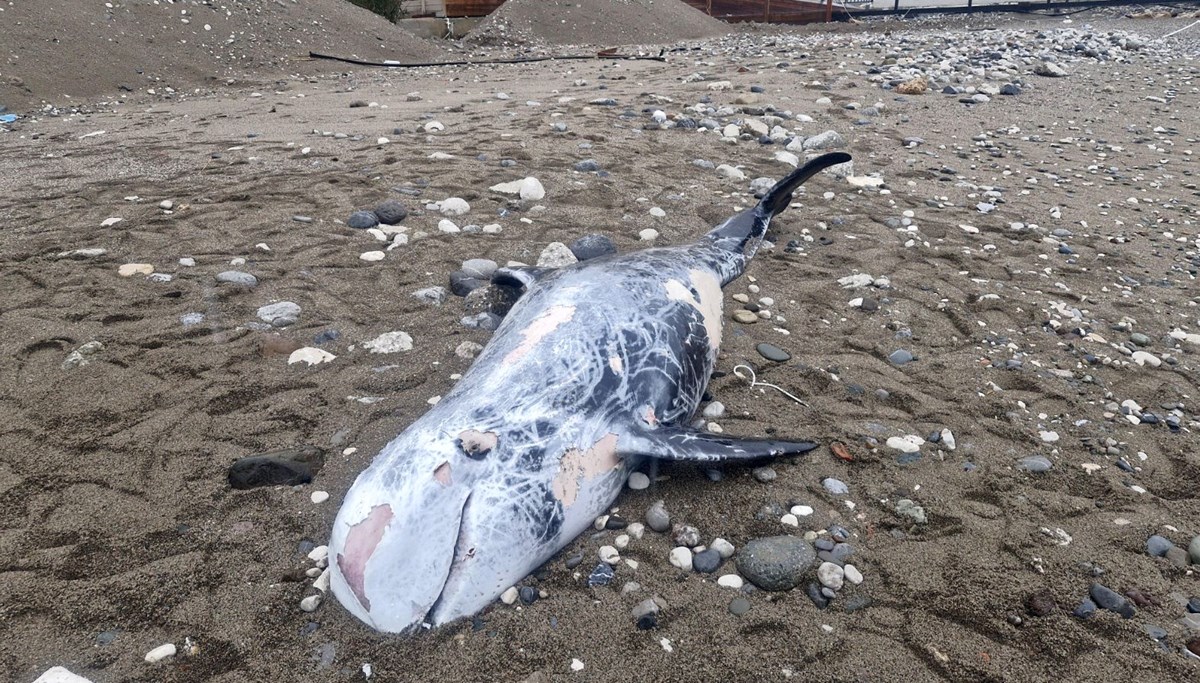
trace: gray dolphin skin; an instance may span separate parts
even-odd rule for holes
[[[688,429],[714,368],[722,335],[723,286],[741,275],[763,239],[772,218],[786,208],[798,186],[825,168],[850,161],[848,154],[832,152],[808,162],[774,185],[755,207],[733,216],[695,243],[597,258],[555,271],[497,271],[496,281],[528,287],[453,391],[383,448],[349,490],[334,524],[329,549],[332,591],[351,613],[378,631],[403,632],[447,623],[477,613],[582,533],[615,501],[629,474],[648,458],[712,463],[807,453],[816,443],[736,438]]]

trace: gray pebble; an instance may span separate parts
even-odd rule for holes
[[[434,286],[415,291],[413,295],[418,300],[431,305],[440,305],[446,300],[448,293],[444,287],[438,286]]]
[[[730,613],[739,617],[747,613],[751,608],[751,603],[744,597],[739,596],[731,601],[728,608]]]
[[[1117,613],[1126,619],[1131,618],[1136,614],[1137,610],[1130,600],[1101,584],[1093,583],[1090,590],[1090,597],[1096,604],[1103,608]]]
[[[577,162],[574,166],[574,170],[581,172],[594,172],[600,170],[599,164],[593,159],[588,159]]]
[[[771,467],[767,466],[757,467],[752,470],[752,474],[756,480],[762,483],[768,483],[774,481],[778,476],[775,470]]]
[[[769,360],[777,362],[785,362],[791,358],[789,353],[778,347],[768,343],[761,343],[756,346],[756,349],[760,355]]]
[[[285,327],[293,324],[297,321],[301,311],[300,306],[291,301],[282,301],[276,303],[263,306],[258,309],[256,314],[258,318],[270,324],[275,327]]]
[[[1191,559],[1194,564],[1200,564],[1200,534],[1192,539],[1188,547],[1188,553]]]
[[[815,560],[815,551],[808,543],[799,538],[791,536],[776,536],[751,540],[738,551],[736,563],[740,573],[753,584],[765,590],[776,591],[788,590],[800,584],[805,573]]]
[[[400,201],[393,199],[387,199],[375,208],[374,213],[380,223],[388,225],[396,225],[402,222],[409,214],[408,209]]]
[[[373,211],[364,211],[360,210],[351,214],[347,220],[347,226],[354,229],[367,229],[375,227],[379,224],[379,220]]]
[[[701,538],[699,530],[693,526],[680,523],[674,525],[672,537],[677,546],[694,547],[700,544]]]
[[[722,562],[722,558],[719,552],[711,547],[699,553],[697,553],[692,557],[693,568],[696,572],[703,573],[712,573],[718,570]]]
[[[1171,541],[1160,535],[1151,535],[1146,542],[1147,553],[1154,557],[1165,557],[1168,551],[1174,545]]]
[[[1072,612],[1073,616],[1083,619],[1089,618],[1094,614],[1097,609],[1097,605],[1089,598],[1084,598],[1082,602]]]
[[[611,239],[601,234],[589,234],[577,239],[569,245],[569,249],[580,262],[608,255],[617,253],[617,249]]]
[[[216,276],[216,280],[219,282],[248,287],[255,287],[258,283],[258,279],[253,275],[244,272],[231,270],[222,272]]]
[[[1043,473],[1050,470],[1053,466],[1052,462],[1047,458],[1043,456],[1029,456],[1018,460],[1018,469],[1034,473]]]
[[[664,533],[670,528],[670,517],[665,508],[664,501],[656,501],[647,511],[646,518],[647,525],[655,532]]]
[[[889,355],[889,361],[897,365],[904,365],[914,360],[914,357],[912,353],[904,349],[898,349]]]
[[[848,485],[840,480],[833,478],[826,478],[822,480],[822,484],[828,492],[834,495],[844,495],[849,493]]]
[[[470,277],[479,280],[488,280],[498,268],[498,264],[494,260],[479,258],[465,260],[461,266],[461,272]]]

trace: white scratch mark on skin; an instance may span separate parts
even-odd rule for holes
[[[542,340],[563,324],[570,321],[573,317],[575,310],[575,306],[566,306],[558,305],[549,308],[521,332],[525,339],[503,359],[505,363],[512,363],[518,361],[526,355]]]
[[[617,434],[609,433],[597,441],[586,452],[573,448],[566,451],[560,461],[560,468],[552,483],[552,490],[554,497],[563,503],[564,508],[569,508],[576,502],[583,480],[601,476],[620,466],[620,459],[615,449],[619,438]]]
[[[689,273],[691,284],[698,294],[698,299],[688,287],[678,280],[669,280],[665,285],[667,295],[671,300],[684,302],[696,308],[700,313],[708,336],[710,348],[715,350],[719,347],[722,337],[722,324],[721,315],[723,304],[723,298],[719,282],[714,274],[698,269],[691,269]]]

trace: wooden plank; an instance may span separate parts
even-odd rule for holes
[[[445,8],[445,15],[449,17],[465,17],[486,16],[500,7],[504,2],[504,0],[444,0]]]

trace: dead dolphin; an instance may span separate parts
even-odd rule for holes
[[[332,591],[349,612],[379,631],[402,632],[424,624],[439,625],[474,614],[573,540],[613,503],[630,473],[646,458],[711,462],[805,453],[815,443],[735,438],[688,429],[715,365],[722,334],[723,286],[740,276],[760,244],[772,218],[787,207],[796,188],[821,170],[850,160],[850,155],[832,152],[808,162],[772,187],[755,207],[735,215],[695,243],[598,258],[563,269],[540,272],[498,271],[497,280],[519,280],[527,289],[453,391],[383,448],[349,490],[334,524],[329,549]]]

